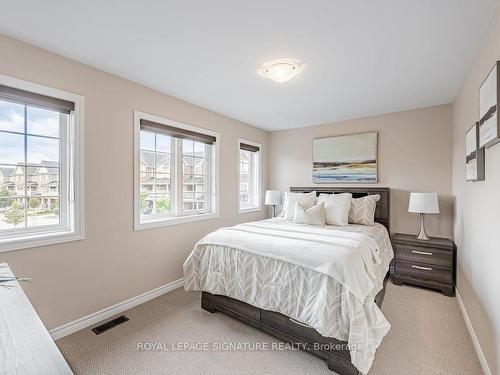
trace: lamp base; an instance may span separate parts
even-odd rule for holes
[[[415,237],[419,240],[423,240],[425,241],[430,240],[430,237],[426,234],[425,230],[424,219],[424,214],[421,213],[420,216],[420,231],[417,237]]]

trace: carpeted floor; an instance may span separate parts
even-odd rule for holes
[[[334,374],[327,369],[325,362],[306,352],[286,350],[247,351],[208,351],[181,350],[182,346],[197,343],[214,347],[223,343],[260,343],[270,348],[279,341],[251,327],[220,313],[210,314],[199,308],[200,294],[179,289],[125,312],[130,321],[98,336],[94,335],[90,327],[59,340],[57,344],[70,365],[76,374],[154,375],[159,374],[267,374]],[[397,287],[389,283],[382,310],[393,327],[379,348],[370,375],[430,375],[434,374],[453,375],[470,375],[483,374],[464,323],[456,298],[446,297],[437,292],[408,286]],[[139,347],[147,349],[151,343],[155,343],[155,351],[140,351]]]

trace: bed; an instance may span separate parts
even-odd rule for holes
[[[380,310],[384,297],[389,267],[393,254],[389,236],[390,192],[388,188],[314,188],[292,187],[289,191],[307,193],[315,190],[317,194],[351,192],[354,198],[376,194],[380,195],[375,214],[375,226],[351,225],[344,227],[327,226],[319,227],[290,223],[280,217],[221,229],[208,235],[198,243],[184,265],[185,289],[202,291],[201,308],[212,313],[218,311],[231,316],[324,359],[329,369],[343,375],[352,375],[369,372],[375,353],[390,326]]]

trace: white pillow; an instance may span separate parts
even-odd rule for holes
[[[325,214],[326,224],[331,225],[343,226],[347,226],[348,224],[349,211],[351,207],[352,195],[351,193],[342,193],[338,194],[320,194],[318,199],[318,203],[324,203],[325,207]]]
[[[377,202],[379,201],[381,195],[370,195],[360,198],[352,199],[351,203],[351,207],[349,213],[349,223],[359,224],[372,226],[374,223],[374,219]]]
[[[293,219],[294,223],[306,224],[315,225],[325,225],[325,216],[324,203],[321,203],[312,207],[305,209],[302,205],[295,201],[294,213],[294,217]]]
[[[294,217],[294,213],[295,203],[297,202],[301,205],[306,209],[310,208],[316,204],[316,193],[317,192],[313,191],[309,193],[299,193],[285,192],[283,210],[280,216],[285,218],[287,220],[292,221]]]

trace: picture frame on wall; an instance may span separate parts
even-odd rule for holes
[[[376,183],[378,180],[377,168],[378,136],[377,132],[362,133],[313,139],[313,183]]]
[[[466,133],[465,142],[466,140],[466,181],[483,181],[485,178],[485,151],[484,147],[479,148],[479,122],[476,122]]]
[[[479,91],[480,101],[479,142],[479,148],[485,147],[489,148],[500,141],[500,127],[498,115],[498,103],[500,84],[500,78],[499,73],[500,61],[497,61],[485,80],[482,84]]]

